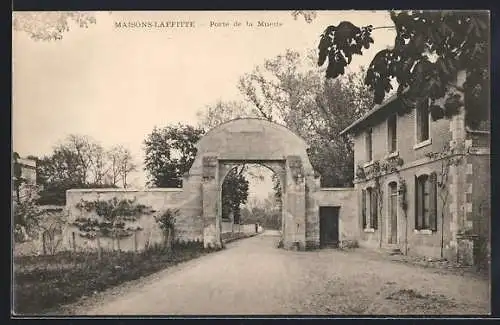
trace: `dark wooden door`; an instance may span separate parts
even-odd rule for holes
[[[339,207],[320,207],[319,211],[320,221],[320,247],[337,247],[339,239],[338,231],[339,211]]]

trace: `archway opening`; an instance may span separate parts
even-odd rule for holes
[[[274,171],[278,168],[265,163],[232,162],[223,164],[226,167],[222,169],[220,194],[221,206],[220,218],[221,222],[221,237],[224,242],[229,238],[244,237],[255,234],[264,234],[268,236],[281,236],[283,217],[283,183],[281,174]]]

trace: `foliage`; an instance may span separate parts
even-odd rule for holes
[[[134,231],[143,230],[140,226],[134,227],[130,226],[126,227],[126,222],[132,222],[136,221],[138,216],[149,213],[149,209],[144,205],[138,204],[133,200],[123,199],[119,201],[116,197],[108,201],[101,200],[89,201],[81,200],[76,206],[77,208],[87,212],[94,211],[102,219],[80,217],[76,219],[73,224],[80,230],[80,236],[91,239],[95,238],[98,234],[106,237],[119,238],[127,237],[132,235]]]
[[[456,142],[452,145],[446,143],[440,152],[432,152],[425,154],[429,159],[441,161],[441,172],[437,175],[433,174],[434,179],[439,189],[439,198],[443,207],[447,206],[448,199],[450,194],[448,181],[449,177],[450,167],[459,165],[463,160],[464,156],[468,153],[465,149],[465,142]],[[441,229],[443,229],[446,209],[442,208],[441,211]],[[443,245],[444,238],[444,234],[442,230],[441,240]],[[441,247],[441,257],[443,257],[443,247]]]
[[[179,210],[175,209],[176,210],[170,209],[165,210],[160,216],[155,217],[156,222],[158,223],[161,230],[165,232],[174,229],[176,218],[177,214],[178,216]]]
[[[16,313],[24,314],[45,312],[63,305],[76,301],[83,296],[89,296],[96,292],[104,290],[122,283],[140,278],[185,261],[193,259],[211,252],[211,251],[203,248],[203,242],[176,243],[174,254],[169,254],[161,247],[153,248],[139,253],[131,252],[123,252],[119,254],[105,251],[99,260],[97,253],[82,253],[60,252],[55,255],[15,257],[14,284],[14,309]]]
[[[62,40],[64,32],[68,32],[72,22],[81,28],[87,28],[92,24],[96,24],[95,14],[91,12],[74,11],[44,12],[20,12],[18,11],[13,13],[12,22],[13,30],[25,32],[34,40],[50,41],[53,40]],[[302,15],[307,23],[311,23],[316,16],[316,11],[300,10],[294,10],[291,15],[296,19]]]
[[[248,197],[249,183],[243,174],[245,165],[241,167],[236,167],[230,170],[223,182],[222,187],[222,218],[228,218],[231,212],[233,215],[234,224],[239,224],[241,215],[240,206],[246,203]]]
[[[197,149],[195,145],[200,139],[204,132],[203,129],[187,125],[178,124],[164,127],[160,129],[155,127],[152,133],[148,134],[144,142],[145,146],[145,168],[149,174],[148,184],[157,187],[172,187],[176,188],[182,186],[182,178],[184,174],[188,172],[195,158]]]
[[[236,101],[219,101],[212,105],[207,105],[204,109],[197,112],[197,116],[199,127],[204,129],[205,132],[231,120],[239,118],[256,117],[260,116],[248,104]]]
[[[110,173],[109,177],[110,179],[109,183],[114,186],[121,180],[123,188],[127,188],[127,177],[129,173],[137,170],[137,166],[133,160],[132,154],[129,149],[121,145],[114,146],[106,153],[109,161],[110,161]]]
[[[63,234],[63,229],[67,224],[67,214],[63,212],[56,212],[55,214],[51,214],[46,216],[44,221],[40,223],[40,227],[42,240],[43,244],[44,254],[54,255],[59,249],[63,239],[62,232]]]
[[[278,205],[273,192],[268,198],[263,200],[254,198],[248,202],[242,210],[242,218],[244,223],[247,224],[260,223],[265,229],[281,229],[282,215],[282,207]]]
[[[392,89],[391,80],[395,79],[398,84],[397,94],[402,100],[407,111],[413,108],[416,100],[430,98],[430,109],[434,119],[452,116],[458,112],[457,108],[463,105],[453,83],[459,70],[467,70],[466,80],[462,90],[465,95],[465,105],[469,123],[474,126],[488,117],[489,81],[489,14],[485,11],[428,11],[409,10],[405,11],[389,11],[396,30],[396,35],[393,48],[379,51],[373,59],[366,73],[365,82],[374,92],[374,102],[380,105],[386,94]],[[345,68],[350,62],[354,54],[363,55],[363,49],[368,49],[373,42],[372,33],[377,27],[372,26],[358,27],[344,20],[337,25],[327,26],[320,39],[318,64],[322,66],[328,57],[327,78],[335,78],[345,73]],[[449,93],[445,104],[436,101]]]
[[[384,201],[384,192],[380,182],[380,178],[388,174],[396,173],[399,179],[398,181],[399,185],[399,193],[401,193],[400,200],[400,204],[403,210],[406,211],[407,204],[406,199],[406,181],[399,175],[399,170],[404,164],[404,160],[399,157],[390,157],[381,161],[376,160],[369,166],[365,168],[359,165],[356,167],[356,176],[357,180],[368,180],[372,179],[374,180],[372,189],[376,195],[378,211],[378,216],[382,216],[383,205]],[[377,219],[380,221],[383,219],[379,218]],[[381,236],[379,240],[383,240]]]
[[[127,174],[136,168],[128,149],[121,146],[115,147],[108,151],[92,138],[82,135],[72,134],[56,145],[52,153],[41,158],[36,158],[37,162],[37,183],[43,188],[40,194],[39,204],[65,204],[66,190],[74,188],[116,188],[118,180],[122,180],[125,187]]]
[[[41,215],[42,217],[42,212],[37,204],[39,187],[35,185],[24,186],[23,194],[19,196],[19,201],[13,201],[13,219],[15,239],[17,241],[24,241],[35,237],[39,227]]]
[[[352,144],[349,139],[337,136],[341,131],[371,108],[372,95],[368,88],[364,85],[360,74],[349,74],[337,80],[327,80],[321,71],[315,67],[313,53],[306,56],[294,51],[288,50],[286,52],[266,61],[251,72],[244,75],[240,80],[238,86],[246,101],[252,105],[253,111],[263,118],[285,125],[308,142],[310,148],[308,153],[313,167],[321,176],[322,186],[347,186],[351,185],[354,173]]]
[[[363,180],[371,179],[380,177],[387,174],[397,172],[400,167],[404,164],[404,160],[399,157],[391,157],[381,161],[374,161],[369,167],[364,168],[358,164],[357,169],[356,175],[358,179]]]
[[[159,216],[155,216],[155,219],[164,234],[164,238],[168,248],[171,248],[175,237],[174,233],[175,227],[176,217],[179,213],[179,210],[175,209],[168,209]]]
[[[308,23],[311,23],[316,17],[316,11],[308,10],[296,10],[292,11],[292,15],[296,21],[298,17],[299,16],[303,16],[305,21]]]
[[[279,177],[277,174],[273,174],[272,177],[273,186],[274,194],[274,198],[275,202],[279,209],[282,209],[283,203],[282,193],[281,184]]]
[[[342,240],[340,243],[339,248],[342,249],[347,250],[352,249],[359,248],[359,244],[357,240]]]
[[[91,24],[95,24],[96,20],[94,14],[89,12],[60,11],[44,12],[22,12],[18,11],[13,13],[13,18],[12,25],[14,30],[25,32],[34,40],[40,40],[44,41],[59,40],[63,39],[63,33],[70,30],[70,23],[74,23],[81,28],[87,28]]]

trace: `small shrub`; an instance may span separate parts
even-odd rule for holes
[[[352,249],[359,248],[359,244],[357,240],[345,240],[340,242],[339,247],[341,249]]]

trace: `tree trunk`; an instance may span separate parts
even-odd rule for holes
[[[75,232],[72,232],[72,239],[73,247],[73,251],[76,252],[76,243]]]
[[[46,242],[46,232],[44,232],[46,231],[42,232],[42,238],[43,254],[44,256],[47,255]]]
[[[171,230],[169,227],[166,233],[166,247],[169,252],[171,249]]]
[[[138,249],[137,245],[138,247],[137,231],[137,229],[134,233],[134,250],[136,253]]]
[[[102,257],[101,245],[100,240],[100,235],[98,231],[96,235],[97,248],[98,256],[98,260],[100,261]]]

